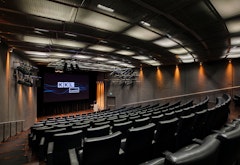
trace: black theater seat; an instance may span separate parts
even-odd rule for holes
[[[150,117],[146,117],[142,118],[134,120],[133,128],[134,127],[138,127],[143,126],[149,124],[150,120]]]
[[[219,155],[220,142],[217,138],[216,140],[216,135],[210,135],[205,138],[199,146],[195,146],[190,149],[181,149],[178,151],[174,153],[168,153],[165,158],[165,165],[219,165],[221,164],[217,164],[218,155]]]
[[[116,165],[120,164],[120,155],[121,135],[121,131],[120,133],[119,131],[112,134],[104,136],[91,138],[86,138],[84,142],[84,146],[82,150],[77,151],[79,150],[71,149],[69,151],[69,155],[71,164],[88,165]]]
[[[48,144],[47,157],[47,163],[48,165],[57,164],[66,165],[70,162],[68,154],[68,149],[77,148],[81,148],[82,146],[83,134],[81,130],[77,131],[70,132],[54,134],[53,138],[53,142],[51,142]]]
[[[133,122],[131,121],[125,121],[127,122],[117,123],[113,124],[112,131],[113,132],[115,132],[120,131],[122,134],[122,138],[125,138],[128,130],[129,129],[133,126]]]
[[[156,132],[154,140],[154,155],[161,155],[161,153],[167,150],[174,152],[176,148],[176,136],[179,120],[178,118],[172,118],[174,119],[161,121],[157,124],[156,128]]]
[[[103,125],[101,126],[92,128],[88,128],[86,133],[86,137],[88,138],[92,137],[96,137],[108,135],[110,132],[110,125]]]
[[[194,135],[193,132],[194,131],[193,128],[195,120],[195,115],[196,114],[192,113],[191,114],[183,116],[182,115],[179,119],[179,123],[177,133],[176,145],[176,149],[179,149],[183,147],[192,143],[193,135]]]
[[[123,141],[122,144],[122,148],[124,152],[123,156],[124,164],[129,165],[133,165],[138,164],[145,161],[150,159],[152,155],[152,143],[154,135],[155,125],[156,124],[151,123],[150,124],[143,126],[129,129],[129,130],[126,137],[126,141]]]
[[[239,161],[240,157],[240,125],[236,123],[235,127],[228,130],[223,133],[220,133],[217,137],[221,142],[219,159],[218,160],[218,164],[225,165],[232,165],[238,161]]]

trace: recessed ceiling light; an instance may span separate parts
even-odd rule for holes
[[[114,12],[114,9],[108,7],[100,4],[98,4],[97,7],[102,10],[109,12]]]
[[[233,47],[235,48],[231,48],[229,53],[240,53],[240,47]]]
[[[240,45],[240,37],[232,37],[231,40],[231,45]]]
[[[185,49],[183,48],[177,48],[175,49],[169,49],[170,52],[174,54],[185,54],[189,52]]]
[[[147,22],[143,21],[139,22],[144,26],[146,26],[150,27],[151,25]]]
[[[29,55],[33,55],[42,56],[48,56],[48,53],[46,52],[32,51],[25,51],[23,52]]]
[[[65,35],[72,37],[77,37],[77,35],[75,34],[69,33],[65,33]]]
[[[161,63],[157,61],[153,60],[143,60],[142,62],[153,66],[157,66],[161,65]]]
[[[100,57],[96,57],[91,60],[100,61],[107,61],[109,59],[101,57]]]
[[[118,50],[120,51],[116,51],[115,53],[123,55],[128,55],[128,56],[136,54],[134,53],[136,52],[125,50]]]
[[[111,61],[107,61],[107,63],[112,64],[117,64],[121,62],[119,61],[113,60]]]
[[[190,54],[186,54],[184,55],[178,55],[177,57],[181,59],[193,59],[193,58]]]
[[[239,32],[240,22],[238,18],[237,20],[233,20],[229,21],[226,22],[226,25],[230,33],[235,33]]]
[[[100,45],[95,45],[91,46],[87,49],[98,50],[96,51],[110,52],[114,51],[115,49],[111,47]]]
[[[211,2],[217,10],[222,17],[226,19],[227,18],[228,18],[238,15],[240,10],[239,0],[211,0]]]
[[[129,23],[122,21],[106,15],[96,12],[92,11],[82,8],[78,8],[77,16],[75,22],[90,26],[100,29],[107,30],[113,32],[117,32],[121,31],[130,25]]]
[[[178,45],[177,43],[170,39],[166,38],[161,38],[163,39],[160,39],[156,41],[153,42],[153,43],[163,47],[172,47]]]
[[[182,59],[180,60],[184,63],[190,63],[194,62],[194,61],[193,57],[192,59]]]
[[[49,32],[49,30],[37,28],[34,28],[34,31],[41,32]]]
[[[161,36],[159,35],[158,34],[144,28],[139,26],[135,26],[131,28],[124,33],[124,34],[132,37],[135,38],[143,40],[152,40],[157,38]]]
[[[83,55],[74,55],[73,58],[80,59],[87,59],[91,58],[91,56]]]
[[[148,57],[144,56],[132,56],[132,58],[140,60],[145,60],[150,59]]]
[[[240,54],[228,54],[227,58],[240,58]]]

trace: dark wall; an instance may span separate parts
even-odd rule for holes
[[[137,81],[132,85],[126,86],[122,86],[115,82],[106,82],[106,96],[110,95],[116,98],[116,107],[120,107],[125,104],[150,100],[155,99],[164,98],[181,95],[224,88],[236,86],[240,85],[240,61],[236,59],[231,62],[230,64],[228,60],[221,60],[214,62],[203,63],[201,67],[198,63],[186,64],[182,64],[178,66],[179,72],[176,71],[176,66],[159,66],[160,71],[157,71],[157,67],[142,68],[142,76],[138,77]],[[141,75],[140,71],[138,69],[139,75]],[[107,99],[106,102],[107,105]]]
[[[37,114],[37,87],[30,87],[17,83],[16,77],[14,74],[15,65],[21,63],[25,63],[25,64],[33,66],[29,61],[24,59],[13,51],[14,52],[9,52],[8,46],[1,42],[0,43],[0,76],[1,80],[0,83],[0,115],[0,134],[5,136],[4,138],[11,136],[16,134],[16,130],[18,129],[18,125],[16,124],[19,120],[23,121],[23,125],[21,129],[26,130],[30,128],[36,120]],[[0,140],[2,142],[2,137],[1,135]],[[2,124],[5,123],[11,123],[12,124]]]

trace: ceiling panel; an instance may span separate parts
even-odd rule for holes
[[[240,45],[238,39],[240,36],[239,22],[240,18],[240,0],[168,0],[113,0],[10,0],[12,1],[0,0],[0,34],[1,40],[14,50],[13,52],[24,56],[37,64],[54,67],[58,65],[62,67],[64,62],[81,64],[84,70],[110,71],[116,67],[120,68],[131,67],[146,67],[162,65],[173,65],[184,63],[215,61],[225,58],[238,58],[238,49]]]

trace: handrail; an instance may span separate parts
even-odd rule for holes
[[[172,96],[161,98],[148,100],[137,102],[130,103],[121,105],[124,106],[129,106],[141,104],[148,103],[152,102],[165,100],[172,99],[180,98],[185,97],[196,95],[205,94],[216,92],[218,92],[222,91],[235,89],[240,88],[240,86],[233,86],[235,87],[230,87],[222,88],[211,90],[204,91],[191,93],[179,95]]]
[[[0,122],[0,126],[2,124],[14,123],[19,122],[24,122],[26,120],[17,120],[13,121],[9,121],[5,122]]]

